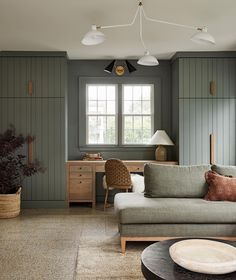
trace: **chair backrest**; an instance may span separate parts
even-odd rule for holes
[[[106,182],[108,187],[110,187],[124,189],[130,188],[132,184],[131,181],[131,177],[128,169],[124,163],[121,160],[112,158],[110,159],[108,159],[105,164]]]

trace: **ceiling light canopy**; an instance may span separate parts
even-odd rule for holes
[[[102,29],[117,28],[124,27],[128,27],[132,26],[135,22],[139,15],[139,35],[141,43],[145,51],[145,55],[139,59],[137,63],[141,65],[150,66],[155,66],[159,64],[159,63],[155,57],[149,54],[149,52],[143,39],[143,19],[153,22],[175,26],[183,28],[193,29],[198,32],[191,37],[191,40],[197,43],[206,44],[215,44],[215,40],[212,35],[208,34],[207,27],[197,27],[170,22],[152,18],[148,17],[145,12],[143,5],[142,0],[140,0],[137,9],[133,18],[131,22],[126,24],[113,25],[107,26],[100,26],[92,25],[92,29],[87,33],[86,33],[81,42],[85,45],[97,45],[103,43],[105,40],[105,35],[99,30]]]

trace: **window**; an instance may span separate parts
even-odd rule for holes
[[[147,144],[151,137],[152,136],[153,128],[152,92],[152,85],[123,85],[122,108],[123,138],[123,144]]]
[[[117,100],[117,89],[116,85],[87,85],[86,96],[87,104],[86,108],[87,122],[87,144],[117,144]]]
[[[114,146],[129,145],[144,145],[148,143],[153,133],[154,123],[154,99],[153,95],[154,88],[153,84],[90,84],[86,84],[86,145],[110,145]]]

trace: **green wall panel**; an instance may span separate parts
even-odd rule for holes
[[[179,80],[180,98],[236,98],[236,58],[180,58],[179,61]],[[210,82],[213,81],[216,83],[216,95],[212,96],[210,93]]]
[[[29,81],[33,81],[33,97],[64,97],[66,90],[66,74],[67,62],[66,58],[62,57],[11,57],[7,56],[5,57],[0,57],[0,71],[1,75],[0,96],[3,97],[29,97],[27,90],[27,86]]]
[[[13,56],[9,55],[0,57],[0,132],[5,131],[11,123],[15,126],[16,132],[25,135],[31,135],[35,137],[33,144],[33,157],[41,162],[46,168],[45,174],[38,174],[25,180],[22,197],[24,205],[31,207],[35,201],[39,207],[41,205],[47,207],[52,201],[52,207],[61,201],[64,203],[66,195],[65,164],[65,100],[67,83],[67,62],[66,57],[48,56],[28,56],[22,55]],[[27,92],[27,84],[29,80],[33,80],[33,95],[29,96]],[[21,151],[27,156],[27,145]]]
[[[179,135],[179,160],[180,164],[193,164],[210,163],[210,134],[214,134],[216,141],[215,154],[216,164],[235,165],[236,161],[235,144],[235,140],[236,126],[235,121],[236,107],[236,103],[235,99],[223,99],[179,99],[179,121],[180,119],[179,128],[180,126]]]

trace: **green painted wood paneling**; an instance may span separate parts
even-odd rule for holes
[[[0,57],[0,70],[1,75],[0,94],[1,97],[29,97],[27,89],[28,82],[31,80],[33,83],[33,97],[65,97],[65,88],[67,60],[63,57],[8,57]]]
[[[235,165],[236,161],[235,146],[236,124],[235,126],[236,106],[236,99],[227,99],[223,98],[221,99],[179,99],[179,121],[180,119],[179,128],[180,126],[179,135],[179,163],[184,165],[191,164],[195,164],[210,163],[210,134],[215,134],[216,144],[215,153],[216,163],[227,165]]]
[[[180,58],[179,61],[179,97],[182,98],[236,98],[236,69],[236,58]],[[216,95],[210,95],[210,82],[213,81],[216,83]]]
[[[173,131],[179,131],[177,136],[179,143],[178,149],[179,155],[179,164],[201,164],[210,162],[210,134],[213,133],[216,138],[216,148],[215,152],[216,162],[220,164],[231,165],[236,165],[236,126],[235,121],[236,109],[236,61],[235,56],[229,57],[225,55],[212,57],[208,54],[207,56],[185,56],[181,56],[173,61],[172,68],[172,74],[176,77],[172,79],[173,107],[177,107],[174,111],[179,113],[179,122],[172,121]],[[210,95],[210,82],[215,80],[216,86],[216,95]],[[178,98],[174,97],[178,91]]]
[[[26,205],[33,205],[33,202],[38,202],[38,205],[49,205],[51,201],[65,201],[65,191],[66,187],[65,176],[65,106],[67,62],[65,57],[60,57],[16,56],[12,57],[8,55],[0,57],[0,132],[5,131],[12,123],[16,128],[16,132],[26,135],[31,135],[35,137],[33,144],[33,157],[39,160],[46,168],[45,174],[38,174],[25,180],[22,198]],[[33,95],[29,96],[27,92],[27,84],[29,80],[33,80]],[[27,147],[25,146],[22,151],[27,156]]]

